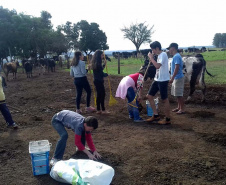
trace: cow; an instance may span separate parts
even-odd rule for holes
[[[32,76],[32,69],[33,67],[31,61],[27,61],[24,63],[24,67],[27,77],[27,78],[31,78]]]
[[[8,75],[11,71],[13,74],[13,79],[16,79],[16,75],[18,66],[19,66],[19,62],[17,60],[16,62],[12,62],[6,63],[3,65],[3,69],[6,76],[8,82]]]
[[[204,81],[204,79],[205,71],[209,76],[214,77],[214,76],[207,71],[206,66],[206,62],[201,54],[198,54],[194,56],[196,57],[182,57],[184,65],[183,66],[183,72],[185,76],[185,82],[187,82],[188,81],[190,85],[190,90],[189,95],[186,101],[186,102],[190,102],[188,101],[191,100],[192,94],[194,93],[195,89],[195,85],[198,83],[202,90],[202,102],[206,101],[205,100],[206,85]],[[169,58],[169,69],[171,69],[171,66],[172,58]]]
[[[55,63],[54,59],[49,58],[47,59],[47,63],[48,73],[51,69],[51,72],[55,72],[55,67],[56,63]]]
[[[145,82],[148,78],[153,79],[154,79],[156,73],[156,69],[154,65],[151,63],[146,74],[144,78],[144,80]],[[140,67],[143,69],[145,69],[146,72],[147,68],[147,65],[148,67],[149,61],[148,56],[146,56],[144,63],[144,65]],[[155,55],[154,56],[154,60],[157,61],[157,57],[159,56]]]
[[[43,74],[44,76],[45,72],[47,65],[47,60],[46,60],[42,58],[41,57],[38,61],[38,69],[39,75],[42,74]]]

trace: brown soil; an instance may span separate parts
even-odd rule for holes
[[[100,120],[99,128],[93,132],[93,137],[95,145],[99,152],[103,157],[102,161],[107,164],[111,165],[115,170],[115,175],[112,184],[117,185],[183,184],[226,184],[226,119],[225,115],[226,105],[226,85],[207,87],[206,103],[201,103],[201,97],[199,91],[196,92],[191,103],[186,105],[186,114],[180,115],[172,114],[172,125],[163,126],[152,123],[135,123],[128,119],[126,102],[122,100],[118,100],[118,104],[113,107],[107,107],[111,112],[110,116],[94,115]],[[33,78],[27,79],[25,74],[19,73],[16,80],[9,79],[8,87],[5,91],[7,99],[7,103],[15,121],[19,124],[19,130],[14,130],[7,128],[4,119],[0,115],[0,184],[36,184],[45,185],[60,184],[52,179],[49,175],[33,176],[32,172],[31,161],[28,149],[29,141],[46,139],[53,144],[49,155],[52,156],[58,137],[58,133],[51,127],[51,119],[54,114],[63,109],[67,109],[75,111],[75,88],[72,80],[68,73],[58,69],[56,73],[48,73],[43,76],[38,76],[36,71]],[[69,130],[69,136],[64,159],[68,159],[72,157],[76,158],[73,132]],[[122,77],[112,77],[111,78],[113,95]],[[171,109],[176,108],[176,101],[170,96]],[[143,94],[145,94],[151,83],[149,80],[145,83]],[[109,91],[107,81],[105,83],[107,95],[106,100],[106,104],[109,100]],[[146,113],[145,102],[143,102],[144,109],[140,116],[147,118]],[[85,108],[85,92],[82,101],[82,108]],[[160,112],[163,117],[163,108],[160,101]],[[188,93],[188,87],[186,87],[186,97]],[[91,82],[90,75],[88,80]]]

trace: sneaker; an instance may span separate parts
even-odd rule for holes
[[[110,112],[105,110],[106,111],[102,111],[102,114],[110,114]]]
[[[160,120],[160,116],[159,115],[156,117],[154,117],[154,115],[150,118],[149,118],[146,120],[147,122],[158,121]]]
[[[77,108],[76,113],[81,114],[82,114],[82,112],[79,108],[78,110]]]
[[[167,125],[171,124],[171,121],[168,121],[165,119],[161,121],[158,121],[158,124],[163,125]]]
[[[59,161],[60,161],[60,160],[53,158],[50,160],[50,165],[53,166]]]
[[[18,127],[18,126],[14,121],[14,123],[10,125],[8,123],[7,127],[9,128],[12,127],[13,129],[17,129]]]
[[[143,122],[145,121],[141,118],[137,119],[139,120],[134,120],[134,122]]]
[[[86,108],[85,112],[90,113],[95,112],[97,110],[95,108],[90,106],[91,107],[86,107]]]

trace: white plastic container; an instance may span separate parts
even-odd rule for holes
[[[38,141],[33,141],[29,142],[29,152],[31,157],[32,167],[33,175],[37,175],[48,174],[49,172],[49,153],[51,145],[48,140],[40,140]]]

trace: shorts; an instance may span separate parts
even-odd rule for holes
[[[172,84],[171,91],[171,95],[174,96],[179,97],[183,97],[184,87],[184,77],[178,79],[174,79],[173,83]]]
[[[164,100],[168,98],[168,81],[158,82],[160,81],[154,81],[151,86],[148,92],[149,95],[154,96],[155,96],[158,91],[160,91],[161,99]]]

